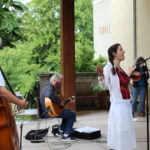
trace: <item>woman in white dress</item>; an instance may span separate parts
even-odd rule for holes
[[[127,75],[120,66],[120,62],[125,59],[124,54],[125,52],[120,44],[113,44],[108,50],[109,63],[103,68],[99,66],[96,67],[97,71],[98,71],[99,75],[98,79],[101,87],[108,87],[110,92],[110,100],[111,104],[109,112],[108,125],[107,145],[110,150],[132,150],[136,148],[136,141],[134,128],[133,126],[131,101],[130,94],[128,86],[130,79],[129,77],[132,72],[135,68],[136,67],[132,67],[129,71],[129,74]]]

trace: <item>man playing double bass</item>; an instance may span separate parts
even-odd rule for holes
[[[3,150],[19,150],[19,140],[17,130],[16,124],[13,116],[12,113],[11,107],[8,102],[15,104],[21,107],[23,107],[27,105],[27,104],[26,100],[22,100],[13,95],[12,93],[5,88],[5,84],[4,79],[2,75],[2,73],[0,70],[0,117],[1,115],[0,124],[0,149]]]

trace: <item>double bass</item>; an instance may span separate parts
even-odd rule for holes
[[[13,114],[12,115],[12,110],[10,104],[2,97],[0,97],[0,150],[19,150],[19,139],[17,131],[17,129]],[[0,69],[4,78],[12,93],[14,94],[14,93],[10,87],[10,85],[3,72],[1,68]]]

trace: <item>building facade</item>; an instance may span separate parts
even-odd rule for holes
[[[129,67],[133,65],[136,57],[141,56],[145,58],[149,57],[150,55],[150,41],[149,43],[150,35],[150,1],[148,0],[95,0],[93,2],[93,18],[94,28],[94,41],[95,57],[96,59],[99,55],[106,56],[107,56],[107,50],[110,45],[116,43],[120,43],[123,47],[125,51],[125,60],[122,64],[122,67],[127,71]],[[148,61],[147,62],[150,69],[150,60]]]

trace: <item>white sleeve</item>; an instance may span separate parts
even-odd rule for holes
[[[0,86],[5,86],[4,78],[3,77],[1,71],[0,72]]]
[[[103,70],[104,76],[104,80],[100,82],[99,80],[99,83],[102,88],[110,88],[110,74],[112,66],[110,63],[108,64],[104,67],[104,72]]]
[[[98,80],[101,88],[106,88],[107,87],[105,83],[105,79],[101,81],[100,82],[100,78],[102,77],[98,76]]]

